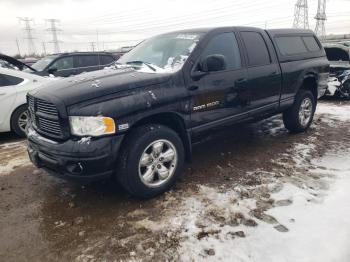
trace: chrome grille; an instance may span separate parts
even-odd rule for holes
[[[36,98],[32,96],[28,95],[28,106],[33,125],[35,129],[39,132],[49,136],[58,137],[62,137],[63,135],[62,129],[60,123],[58,111],[55,105],[51,103],[41,99]]]

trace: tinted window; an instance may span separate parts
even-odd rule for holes
[[[349,56],[349,52],[348,52],[343,49],[335,47],[326,47],[325,50],[327,57],[329,61],[348,61],[350,60]]]
[[[305,36],[307,37],[302,37],[303,40],[308,50],[311,51],[311,52],[320,50],[320,48],[317,42],[316,43],[316,39],[312,36]]]
[[[241,61],[240,54],[236,38],[235,37],[234,33],[224,33],[217,36],[210,40],[210,41],[205,49],[202,54],[202,58],[204,58],[208,56],[209,55],[223,55],[226,59],[226,63],[227,69],[231,70],[240,68],[241,66]]]
[[[305,53],[307,52],[306,46],[300,36],[288,36],[284,37],[276,37],[275,40],[278,48],[281,54],[286,56],[291,55],[295,55]]]
[[[17,85],[24,81],[24,79],[8,75],[2,74],[0,74],[0,86],[8,86]]]
[[[49,67],[52,68],[56,68],[58,70],[70,69],[73,68],[73,57],[69,56],[71,57],[67,57],[59,58]]]
[[[95,66],[99,65],[98,56],[96,55],[81,55],[76,58],[78,58],[77,67],[84,67]]]
[[[100,56],[100,64],[103,65],[107,65],[112,63],[116,60],[111,56],[102,55],[104,56]]]
[[[246,49],[247,49],[248,59],[248,65],[251,66],[257,66],[270,64],[271,61],[268,49],[267,48],[265,41],[260,33],[254,32],[243,32],[241,33]]]

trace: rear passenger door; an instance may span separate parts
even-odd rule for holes
[[[101,69],[100,68],[99,64],[98,55],[96,54],[91,54],[83,55],[84,54],[75,56],[75,70],[76,74],[80,74],[80,73],[93,71]]]
[[[240,31],[240,35],[245,48],[245,53],[247,62],[248,74],[248,87],[250,94],[249,104],[247,106],[248,110],[253,110],[257,113],[264,112],[277,107],[279,102],[281,89],[281,72],[274,49],[270,40],[264,32],[250,31]]]
[[[115,60],[113,56],[105,55],[101,55],[97,57],[99,58],[100,69],[104,69],[102,68],[109,66],[115,62]]]

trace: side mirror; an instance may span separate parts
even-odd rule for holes
[[[56,68],[49,68],[48,71],[49,74],[53,74],[57,72],[59,70]]]
[[[201,67],[203,71],[208,72],[212,72],[225,70],[226,68],[226,61],[225,56],[217,54],[213,54],[215,55],[210,55],[205,58],[201,63]]]

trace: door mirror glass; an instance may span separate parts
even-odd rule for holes
[[[57,72],[59,70],[57,68],[53,67],[51,68],[49,68],[48,71],[49,74],[53,74]]]
[[[227,68],[226,64],[227,65],[225,57],[223,55],[215,54],[213,55],[209,55],[201,62],[201,66],[202,71],[206,72],[210,72],[221,71],[225,70]]]

